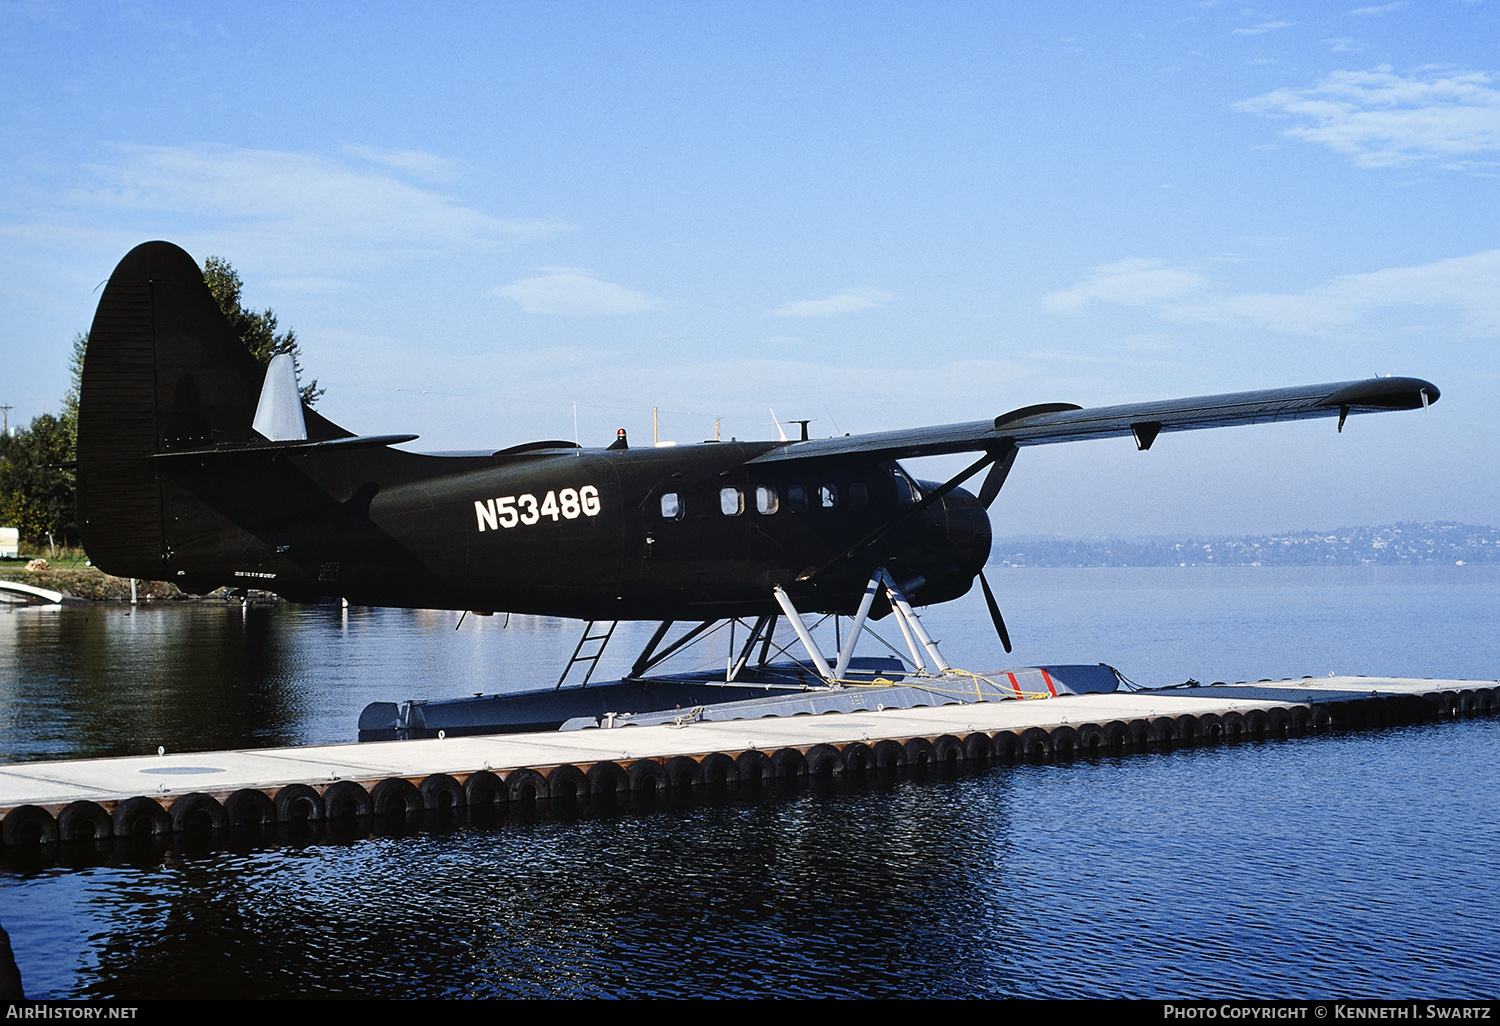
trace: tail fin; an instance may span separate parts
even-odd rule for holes
[[[82,374],[78,420],[77,467],[78,517],[84,545],[94,565],[119,576],[163,578],[169,551],[159,454],[232,448],[265,441],[253,428],[267,371],[239,342],[208,288],[196,262],[178,246],[158,241],[136,246],[118,265],[105,288],[91,329]],[[328,440],[351,434],[303,406],[307,439]]]

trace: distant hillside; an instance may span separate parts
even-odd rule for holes
[[[998,566],[1069,566],[1342,565],[1500,564],[1500,528],[1445,522],[1432,522],[1344,528],[1322,532],[1308,531],[1260,536],[1189,538],[997,538],[993,543],[989,563]]]

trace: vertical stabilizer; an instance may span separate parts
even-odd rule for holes
[[[347,432],[303,407],[296,393],[295,373],[290,375],[290,395],[245,348],[222,313],[191,256],[170,242],[147,242],[127,253],[108,281],[91,328],[80,388],[77,451],[78,519],[85,548],[94,564],[114,575],[160,579],[168,576],[165,565],[171,554],[169,521],[180,515],[163,476],[157,454],[232,448],[265,442],[254,426],[263,392],[272,394],[274,432],[300,430],[298,436],[321,440],[347,436]]]

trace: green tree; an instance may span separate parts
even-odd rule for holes
[[[18,528],[23,537],[36,547],[50,536],[57,544],[76,544],[78,539],[75,505],[75,476],[70,464],[74,458],[76,445],[76,419],[41,414],[12,437],[0,438],[0,523]]]
[[[81,389],[83,366],[89,335],[88,331],[76,334],[72,344],[72,351],[70,359],[70,387],[63,400],[63,418],[71,423],[76,433],[76,427]]]
[[[239,338],[254,357],[264,365],[277,355],[288,354],[292,356],[300,381],[302,376],[299,344],[292,328],[278,333],[278,319],[270,307],[258,313],[244,308],[241,302],[243,281],[226,259],[210,255],[204,263],[203,274],[210,291]],[[300,387],[302,400],[311,407],[326,390],[317,388],[317,379]]]

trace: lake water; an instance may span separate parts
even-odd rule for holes
[[[566,819],[236,851],[173,852],[132,863],[8,870],[0,879],[0,910],[30,997],[501,996],[851,996],[1495,998],[1500,990],[1500,811],[1500,721],[1493,718],[1051,765],[1007,767],[953,779]],[[277,606],[245,609],[197,606],[0,611],[0,750],[7,761],[353,740],[358,712],[368,701],[443,697],[554,683],[578,636],[578,625],[531,618],[458,618],[448,613]],[[990,569],[1017,648],[1009,659],[997,647],[979,596],[927,611],[923,619],[954,664],[975,670],[1043,662],[1109,662],[1141,685],[1345,673],[1494,680],[1500,673],[1500,567]],[[650,626],[622,627],[600,676],[619,675]],[[725,644],[716,638],[697,661],[721,666]]]

